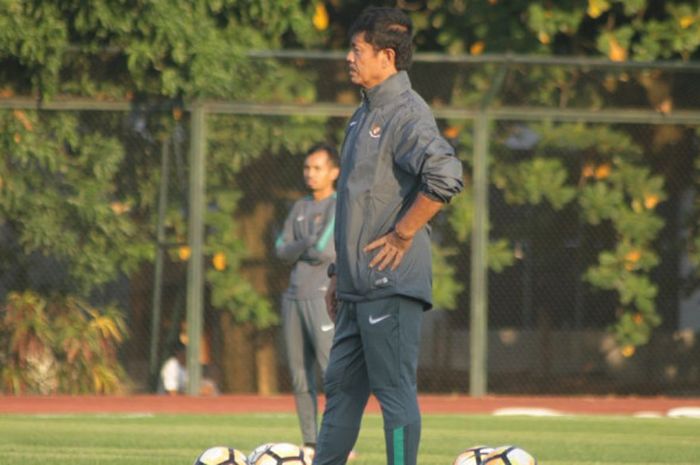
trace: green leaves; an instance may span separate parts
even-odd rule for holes
[[[687,61],[700,46],[700,9],[696,4],[695,8],[688,4],[668,4],[665,19],[652,19],[647,22],[640,23],[638,27],[639,42],[634,44],[633,49],[636,57],[641,60],[667,59],[675,56],[679,56]]]
[[[97,287],[116,278],[120,272],[132,271],[137,263],[149,257],[152,252],[147,252],[138,238],[136,222],[127,214],[130,208],[128,200],[117,195],[116,179],[119,175],[123,156],[123,148],[116,140],[83,130],[83,123],[74,115],[17,111],[0,111],[0,129],[5,136],[0,141],[0,179],[5,180],[0,191],[0,214],[15,233],[14,238],[23,251],[25,257],[14,255],[15,266],[20,270],[29,265],[26,258],[35,253],[48,257],[67,267],[73,281],[72,285],[65,284],[55,291],[89,293]]]
[[[496,272],[500,272],[514,264],[516,257],[514,252],[510,245],[509,241],[505,239],[498,239],[500,240],[491,241],[488,246],[487,255],[489,268]]]
[[[460,284],[465,280],[455,275],[455,267],[447,260],[455,255],[459,252],[454,248],[447,248],[434,245],[432,246],[433,268],[433,277],[434,281],[433,290],[433,303],[436,308],[448,310],[453,310],[458,307],[458,298],[460,294],[464,289],[463,284]]]
[[[663,188],[663,179],[659,176],[652,176],[647,168],[639,166],[619,155],[607,157],[616,161],[604,170],[590,165],[584,166],[583,179],[584,184],[579,202],[584,218],[593,225],[600,225],[607,221],[614,229],[618,241],[615,250],[600,252],[598,264],[590,266],[585,277],[595,287],[617,291],[623,309],[618,321],[613,327],[617,341],[622,346],[635,346],[647,343],[652,328],[661,322],[655,308],[655,300],[658,288],[650,279],[649,274],[658,263],[658,256],[652,246],[665,222],[654,211],[656,205],[666,197]],[[630,323],[629,314],[641,314]]]
[[[584,18],[584,11],[582,7],[578,6],[572,8],[567,5],[560,8],[552,8],[550,5],[544,6],[538,3],[532,3],[527,10],[527,25],[536,35],[538,41],[544,45],[549,45],[554,39],[557,34],[572,35],[578,30],[580,24]],[[606,0],[596,0],[597,5],[596,14],[601,14],[608,6]]]
[[[1,0],[0,5],[0,11],[10,13],[0,15],[0,60],[11,58],[16,60],[27,70],[27,74],[34,88],[47,92],[54,92],[57,88],[57,80],[62,64],[62,56],[68,45],[68,35],[66,26],[59,10],[53,2],[33,2],[17,0]]]
[[[237,233],[239,228],[235,220],[240,198],[240,193],[219,188],[215,192],[208,192],[214,207],[206,214],[205,222],[210,230],[206,242],[206,252],[210,258],[220,253],[224,258],[213,266],[207,266],[206,279],[211,286],[211,303],[217,309],[230,312],[237,322],[252,322],[257,328],[266,328],[278,322],[278,316],[269,298],[257,291],[250,282],[242,274],[242,261],[250,256],[245,243]]]
[[[612,218],[619,209],[623,201],[623,194],[616,190],[611,189],[606,183],[595,183],[584,186],[581,192],[579,202],[585,219],[589,224],[598,225],[604,220]]]
[[[465,191],[456,196],[447,207],[446,211],[450,225],[455,233],[459,242],[466,242],[471,232],[473,224],[474,208],[473,192],[468,187]]]
[[[571,187],[566,185],[568,175],[561,160],[553,158],[534,158],[534,159],[514,164],[494,166],[493,171],[494,184],[503,189],[507,200],[515,204],[538,204],[546,200],[556,209],[561,209],[574,198],[575,190]]]
[[[422,48],[437,49],[451,53],[480,53],[482,49],[492,53],[515,52],[562,53],[562,48],[572,54],[602,55],[614,60],[636,59],[645,60],[665,59],[676,57],[687,59],[699,48],[700,13],[697,6],[685,2],[656,4],[643,0],[589,0],[585,2],[531,2],[521,1],[499,2],[479,2],[459,7],[452,2],[429,3],[419,12],[412,15],[417,33],[417,41]],[[471,47],[479,42],[482,47]]]
[[[1,10],[13,13],[0,16],[0,64],[14,64],[5,76],[0,65],[0,78],[10,83],[10,93],[53,95],[68,93],[74,95],[124,98],[135,93],[158,99],[164,97],[191,99],[196,97],[243,98],[281,102],[309,102],[315,100],[315,90],[305,74],[271,61],[252,61],[244,54],[252,48],[280,48],[283,39],[301,46],[320,39],[311,22],[314,5],[300,2],[238,1],[231,0],[151,2],[119,2],[107,1],[50,3],[33,1],[0,0]],[[133,159],[125,142],[91,129],[91,116],[5,112],[0,113],[0,214],[15,232],[21,254],[11,253],[17,270],[31,270],[30,256],[38,254],[68,270],[70,277],[57,285],[58,292],[86,295],[123,273],[129,273],[153,255],[152,214],[156,197],[157,165],[148,159]],[[277,321],[270,302],[242,277],[241,262],[246,256],[246,247],[236,233],[240,186],[236,178],[242,169],[266,152],[302,152],[309,142],[322,138],[321,119],[295,117],[280,126],[261,120],[221,125],[212,117],[208,187],[216,213],[207,216],[207,224],[213,232],[207,238],[207,251],[225,254],[227,265],[221,270],[211,270],[207,275],[215,307],[236,311],[235,319],[265,327]],[[184,212],[181,205],[171,207],[167,217],[178,243],[186,237]],[[118,121],[96,117],[107,128]],[[173,124],[172,120],[161,120],[167,131]]]
[[[497,143],[493,149],[492,172],[493,184],[502,191],[505,201],[516,205],[551,206],[551,211],[540,208],[537,215],[511,227],[514,234],[530,234],[531,225],[541,242],[547,243],[548,234],[561,234],[564,223],[556,218],[580,218],[588,227],[579,226],[575,240],[585,242],[587,237],[609,237],[615,244],[612,249],[600,251],[596,262],[586,264],[585,279],[596,288],[615,291],[621,308],[617,323],[612,328],[619,345],[632,346],[647,343],[652,328],[661,322],[654,303],[659,288],[650,278],[651,271],[658,265],[659,257],[653,246],[665,222],[654,210],[666,197],[663,178],[640,164],[641,149],[626,135],[606,127],[575,124],[543,124],[529,128],[539,136],[539,142],[524,159],[520,153],[504,149]],[[503,239],[499,248],[489,247],[489,261],[492,269],[497,271],[511,265],[513,256]],[[460,221],[451,218],[452,225],[461,226],[459,238],[466,236]],[[638,315],[631,325],[626,315]]]
[[[32,85],[32,91],[50,96],[69,89],[84,95],[112,94],[116,85],[124,96],[127,90],[136,90],[154,95],[196,97],[239,97],[257,89],[258,85],[267,81],[267,76],[260,74],[253,79],[244,79],[251,65],[243,52],[251,48],[280,48],[282,36],[303,45],[312,43],[320,38],[311,23],[313,5],[303,5],[299,2],[237,1],[189,2],[183,0],[164,2],[115,2],[99,0],[83,4],[9,0],[2,0],[2,10],[14,13],[0,16],[0,59],[16,59]],[[109,70],[102,82],[95,82],[95,76]]]

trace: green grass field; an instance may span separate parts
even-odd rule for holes
[[[247,453],[260,443],[275,441],[299,443],[299,435],[296,417],[290,414],[224,415],[167,415],[141,416],[124,414],[94,415],[0,415],[0,464],[5,465],[179,465],[190,465],[199,452],[213,445],[231,445]],[[643,465],[655,464],[700,465],[700,421],[688,419],[574,416],[537,418],[452,415],[424,415],[423,432],[419,465],[449,465],[462,448],[479,444],[492,445],[517,444],[534,454],[541,465],[606,465],[610,464]],[[385,463],[381,416],[366,414],[357,449],[359,455],[352,465],[381,465]]]

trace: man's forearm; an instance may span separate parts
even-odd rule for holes
[[[440,210],[444,204],[442,202],[433,200],[421,193],[419,193],[411,206],[403,217],[399,220],[394,229],[396,235],[401,239],[405,240],[412,239],[418,231],[430,221]]]
[[[286,261],[289,263],[293,263],[299,260],[300,258],[314,242],[314,238],[305,238],[305,239],[278,244],[276,248],[276,256],[281,259]]]

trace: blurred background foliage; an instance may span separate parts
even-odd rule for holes
[[[341,62],[312,69],[307,63],[249,57],[250,50],[281,49],[346,50],[348,26],[367,3],[362,1],[175,0],[164,2],[95,0],[89,1],[0,0],[0,98],[31,97],[39,102],[75,98],[132,102],[130,115],[0,110],[0,218],[3,238],[0,255],[7,309],[21,296],[35,305],[59,294],[59,302],[94,300],[106,284],[124,276],[135,282],[154,256],[156,206],[160,168],[160,144],[171,136],[186,142],[187,115],[182,106],[199,98],[273,103],[357,102],[357,93],[348,87]],[[537,134],[537,143],[514,153],[502,139],[491,146],[490,182],[508,205],[528,207],[536,216],[516,219],[506,228],[493,229],[488,261],[493,272],[502,272],[517,263],[522,241],[534,224],[551,232],[540,242],[529,245],[545,256],[557,253],[550,240],[566,229],[582,243],[603,237],[604,249],[576,259],[588,285],[616,294],[617,308],[611,330],[622,347],[645,345],[662,319],[657,309],[658,286],[654,279],[665,222],[656,207],[693,186],[696,153],[669,154],[669,147],[697,134],[660,126],[640,141],[620,127],[545,123],[525,128],[515,125],[504,129],[513,133],[526,129]],[[278,199],[294,200],[302,186],[283,171],[299,169],[299,155],[317,139],[341,143],[344,122],[315,117],[274,118],[215,116],[208,117],[206,276],[211,306],[232,316],[231,326],[248,325],[260,332],[278,322],[270,284],[285,280],[284,269],[271,281],[255,261],[267,256],[273,227],[284,215]],[[483,0],[401,0],[382,4],[403,8],[414,20],[417,51],[476,56],[501,53],[601,57],[612,61],[697,60],[700,53],[700,6],[692,1],[610,0],[567,1]],[[664,114],[683,108],[698,108],[695,77],[651,69],[632,73],[621,69],[601,71],[592,79],[581,67],[511,66],[493,106],[537,105],[564,108],[647,107]],[[468,255],[472,208],[469,169],[465,170],[467,191],[450,205],[440,225],[453,231],[454,240],[437,241],[435,252],[436,302],[443,308],[456,308],[469,289],[457,276],[455,257]],[[440,85],[425,96],[431,105],[475,108],[492,84],[499,65],[487,64],[464,71],[457,66],[441,74]],[[172,262],[186,261],[186,197],[182,172],[170,182],[176,193],[167,211],[168,241],[181,246],[171,249]],[[454,143],[467,168],[472,164],[472,125],[464,120],[441,121],[445,136]],[[28,290],[26,277],[38,263],[48,261],[65,270],[63,279],[44,279],[38,288]],[[689,223],[688,254],[700,265],[700,233],[695,219]],[[130,142],[122,142],[103,127],[117,127],[132,133]],[[146,156],[136,156],[129,143],[145,147]],[[253,177],[255,167],[267,169],[266,177]],[[93,391],[106,391],[109,384],[92,384]],[[561,156],[573,152],[586,154],[583,158]],[[93,311],[114,314],[107,305]],[[265,337],[252,345],[270,345]],[[427,86],[416,77],[416,87]]]
[[[126,374],[118,359],[118,349],[126,336],[126,324],[122,313],[114,307],[94,308],[81,299],[54,294],[49,299],[31,291],[13,292],[9,294],[0,314],[0,381],[3,392],[18,394],[50,394],[55,393],[80,394],[123,394],[128,386],[125,382]]]

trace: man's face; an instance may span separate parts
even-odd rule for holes
[[[368,89],[380,83],[396,71],[393,61],[393,55],[394,51],[389,49],[376,50],[371,44],[365,41],[365,32],[359,32],[352,37],[349,51],[346,57],[351,82],[364,88]]]
[[[303,173],[305,183],[311,191],[321,191],[332,188],[333,183],[339,174],[339,169],[331,163],[327,153],[323,150],[319,150],[308,155],[304,163]]]

